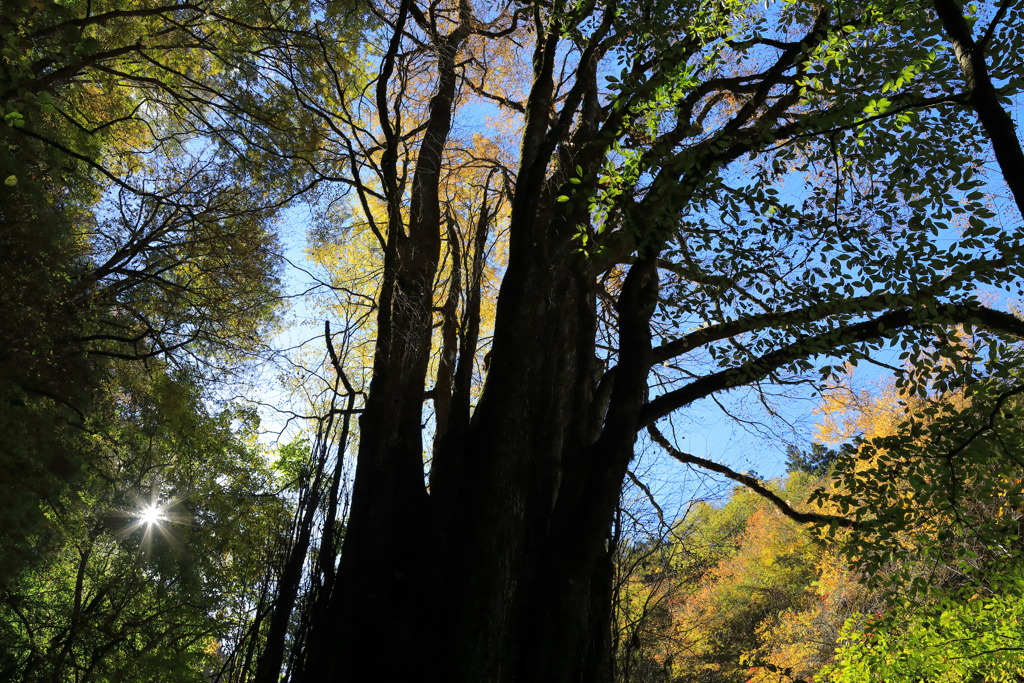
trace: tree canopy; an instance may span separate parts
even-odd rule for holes
[[[0,464],[11,511],[0,540],[0,586],[7,594],[4,672],[33,678],[291,680],[609,681],[642,664],[684,679],[699,670],[672,654],[640,657],[617,640],[625,603],[615,573],[636,553],[673,551],[633,547],[622,527],[621,492],[641,447],[727,478],[753,491],[735,526],[772,537],[761,550],[706,554],[677,571],[705,584],[683,588],[661,622],[712,630],[687,646],[736,678],[736,642],[761,642],[739,659],[783,676],[802,630],[771,610],[807,615],[818,545],[788,530],[806,524],[849,565],[834,573],[876,591],[886,569],[894,585],[930,596],[916,552],[945,567],[997,544],[1020,505],[1014,405],[1018,395],[1024,158],[1014,112],[1021,99],[1024,8],[1020,3],[636,0],[307,3],[213,0],[179,3],[15,0],[0,10],[0,214],[6,277],[0,285]],[[681,445],[692,409],[745,392],[772,413],[793,393],[835,396],[835,383],[858,362],[892,373],[893,429],[790,451],[791,479],[783,488]],[[320,279],[302,305],[328,321],[283,372],[302,399],[280,409],[299,427],[296,440],[272,447],[258,442],[251,409],[232,399],[247,371],[270,363],[286,297],[280,225],[304,212],[308,263]],[[865,654],[855,610],[841,611],[848,643],[830,666],[801,672],[853,681]],[[952,634],[974,606],[1014,605],[1012,592],[936,607]],[[729,608],[711,628],[700,610],[710,597]],[[926,630],[928,615],[903,611],[890,622]],[[661,590],[643,576],[630,583],[648,603]],[[127,510],[140,519],[119,529],[110,519]],[[977,527],[977,548],[951,529]],[[676,534],[691,534],[686,522],[664,521]],[[756,583],[790,586],[774,597]]]

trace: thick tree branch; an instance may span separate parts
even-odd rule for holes
[[[997,257],[972,259],[956,264],[948,273],[915,291],[901,294],[887,292],[837,300],[822,300],[802,308],[783,311],[774,311],[747,316],[739,319],[705,327],[654,348],[653,355],[655,363],[664,362],[712,342],[719,341],[747,332],[773,327],[781,327],[816,321],[839,315],[868,314],[905,306],[921,305],[936,301],[935,297],[942,295],[958,284],[969,281],[970,277],[983,270],[993,271],[1006,268],[1021,255],[1009,252]]]
[[[705,376],[651,400],[642,411],[638,427],[648,426],[673,411],[720,391],[757,382],[794,361],[831,353],[842,347],[857,343],[888,338],[903,328],[956,323],[969,323],[1024,339],[1024,321],[1010,314],[980,306],[949,304],[938,304],[935,309],[903,308],[887,312],[869,320],[844,326],[815,335],[802,337],[790,344],[736,367],[728,368]]]

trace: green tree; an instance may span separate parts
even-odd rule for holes
[[[204,680],[231,644],[241,641],[276,578],[286,506],[267,474],[263,451],[254,444],[252,416],[237,412],[209,413],[212,383],[250,363],[262,350],[280,305],[275,219],[287,200],[310,184],[302,172],[282,173],[289,151],[304,142],[292,118],[279,116],[284,93],[271,87],[251,88],[259,53],[283,30],[279,19],[308,20],[308,5],[219,2],[9,2],[0,9],[0,236],[5,277],[0,290],[0,463],[6,514],[0,538],[0,588],[3,592],[3,676],[23,680]],[[178,501],[162,524],[132,525],[148,496]]]
[[[907,611],[872,620],[852,620],[843,631],[835,664],[823,671],[819,680],[837,683],[857,683],[882,680],[898,683],[948,681],[952,683],[976,682],[999,683],[1019,680],[1024,669],[1023,644],[1021,636],[1023,601],[1019,577],[1014,582],[1006,575],[1003,586],[992,576],[989,594],[949,596],[938,606]]]
[[[885,610],[847,623],[836,664],[822,674],[822,680],[1015,681],[1024,669],[1020,655],[1019,623],[1022,557],[1019,544],[1024,496],[1021,485],[1019,372],[1011,362],[998,363],[990,376],[964,378],[965,365],[948,363],[936,384],[944,389],[923,397],[891,392],[901,399],[889,406],[889,426],[862,442],[855,457],[839,463],[836,486],[819,492],[819,498],[828,505],[848,509],[857,522],[840,540],[848,561],[880,595],[888,596]],[[1017,348],[997,345],[991,349],[1008,361],[1019,353]]]
[[[73,489],[90,464],[89,421],[108,375],[122,372],[123,365],[161,358],[213,378],[259,351],[279,305],[277,245],[273,232],[275,212],[296,186],[266,162],[263,169],[282,182],[258,182],[252,153],[238,143],[246,130],[270,140],[276,131],[261,121],[275,94],[238,103],[227,76],[236,64],[254,60],[275,17],[271,10],[242,3],[9,2],[0,11],[0,156],[4,282],[0,286],[0,395],[0,463],[14,475],[2,483],[12,511],[1,540],[0,583],[14,576],[32,545],[28,539],[43,524],[42,511]]]
[[[218,657],[245,628],[266,584],[273,580],[285,543],[288,509],[278,494],[265,451],[256,444],[254,416],[235,409],[212,415],[201,405],[198,387],[186,378],[128,369],[90,417],[90,465],[76,489],[47,511],[53,534],[36,548],[40,555],[30,569],[2,587],[4,598],[0,612],[0,668],[6,681],[76,680],[203,681],[222,666]]]

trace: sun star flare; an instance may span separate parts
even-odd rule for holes
[[[140,510],[138,517],[139,521],[142,525],[148,526],[159,525],[167,519],[162,506],[150,504]]]

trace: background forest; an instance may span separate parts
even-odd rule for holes
[[[601,0],[516,2],[340,0],[2,0],[0,25],[0,681],[331,681],[831,683],[1024,681],[1024,417],[1020,301],[1024,279],[1024,153],[1021,148],[1024,2]]]

